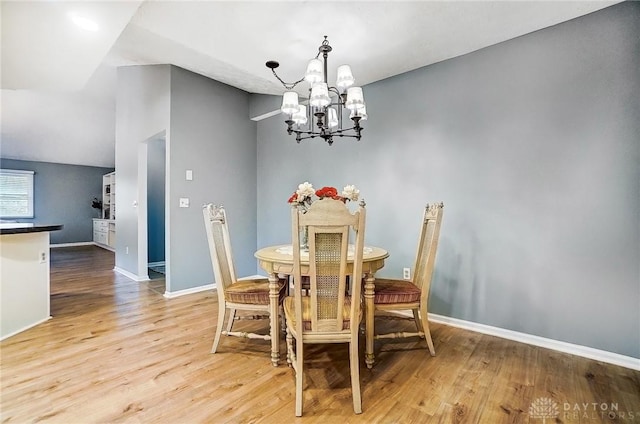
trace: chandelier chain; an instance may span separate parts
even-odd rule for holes
[[[273,74],[287,90],[291,90],[296,87],[299,83],[303,82],[305,79],[304,77],[297,81],[292,83],[288,83],[282,80],[276,73],[274,68],[270,68]],[[321,52],[319,51],[315,58],[316,60],[320,56]],[[325,38],[325,41],[328,45],[328,42]]]
[[[291,90],[297,86],[300,83],[306,79],[304,77],[297,81],[293,83],[287,83],[280,78],[277,74],[274,69],[271,69],[274,75],[281,83],[287,90]]]

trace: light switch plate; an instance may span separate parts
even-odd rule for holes
[[[186,180],[189,181],[193,180],[193,171],[191,170],[186,170]]]
[[[189,198],[180,198],[179,201],[179,207],[184,208],[188,208],[189,206]]]

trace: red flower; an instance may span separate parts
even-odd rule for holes
[[[297,198],[298,196],[296,192],[295,191],[289,199],[288,198],[288,203],[292,203],[297,201]]]
[[[336,188],[332,187],[324,187],[316,191],[316,196],[317,196],[321,199],[326,197],[333,198],[337,198],[338,194]]]

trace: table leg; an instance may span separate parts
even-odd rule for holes
[[[374,284],[375,278],[372,273],[367,273],[365,276],[364,292],[365,304],[365,328],[366,338],[365,361],[368,368],[371,369],[374,363],[374,291]]]
[[[279,281],[277,273],[269,273],[269,298],[270,302],[269,306],[270,316],[271,355],[271,360],[274,367],[278,367],[279,357],[279,344],[280,336],[279,313]]]

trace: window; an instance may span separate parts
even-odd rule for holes
[[[34,218],[34,171],[0,169],[0,218]]]

